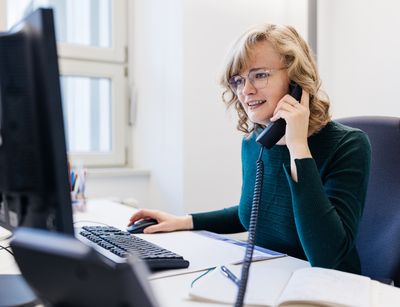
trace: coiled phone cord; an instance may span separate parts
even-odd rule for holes
[[[260,153],[257,162],[255,183],[249,227],[248,237],[245,255],[244,260],[242,267],[240,282],[237,296],[236,300],[235,307],[242,307],[247,286],[249,271],[253,255],[254,248],[255,244],[256,230],[262,186],[263,182],[264,165],[262,159],[263,150],[264,146],[261,146]]]

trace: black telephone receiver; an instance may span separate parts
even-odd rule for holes
[[[286,128],[286,124],[285,119],[281,118],[276,121],[268,125],[261,133],[257,138],[256,141],[268,149],[272,148],[280,139],[284,136]],[[300,101],[302,94],[302,88],[298,84],[293,81],[289,82],[289,94],[298,101]]]

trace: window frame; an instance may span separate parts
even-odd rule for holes
[[[128,115],[129,101],[128,57],[127,47],[128,41],[127,0],[110,0],[111,6],[111,42],[110,47],[93,47],[74,44],[62,43],[57,43],[58,60],[60,71],[60,76],[64,75],[73,75],[87,77],[109,78],[111,82],[111,133],[112,146],[111,152],[103,153],[97,152],[68,152],[71,165],[83,165],[86,167],[123,167],[128,166],[129,162],[128,154],[132,145],[131,139],[127,137],[130,128]],[[0,0],[0,31],[7,31],[7,0]]]
[[[126,64],[127,60],[126,48],[127,44],[127,22],[126,18],[127,6],[126,0],[110,0],[112,5],[111,16],[111,23],[112,27],[111,32],[111,48],[94,47],[65,43],[58,43],[58,53],[60,58],[66,58],[87,60],[96,61],[104,61],[116,63]]]
[[[6,21],[7,15],[7,0],[0,0],[0,31],[6,31],[7,19]]]
[[[122,166],[126,164],[126,148],[125,143],[126,141],[125,132],[128,128],[128,122],[125,116],[127,108],[128,94],[127,84],[124,73],[125,68],[119,64],[110,63],[65,59],[59,59],[59,63],[60,75],[67,76],[92,77],[105,78],[111,79],[111,131],[112,149],[110,153],[94,153],[78,152],[68,153],[70,161],[72,165],[82,164],[90,167],[111,165],[116,166]]]

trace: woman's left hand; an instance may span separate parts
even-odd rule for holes
[[[291,154],[292,158],[303,158],[307,156],[311,156],[309,151],[307,142],[309,126],[309,116],[310,112],[309,107],[309,93],[303,90],[300,103],[294,98],[288,94],[283,97],[278,103],[271,121],[275,121],[280,118],[283,118],[286,122],[285,142]]]

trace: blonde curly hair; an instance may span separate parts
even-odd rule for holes
[[[238,120],[237,129],[248,135],[264,126],[255,123],[251,123],[236,94],[232,90],[229,85],[229,79],[247,68],[250,61],[250,53],[256,44],[267,40],[282,57],[282,61],[287,70],[289,79],[294,81],[310,94],[310,104],[309,131],[317,132],[329,122],[331,118],[329,111],[330,102],[327,96],[321,89],[321,80],[318,72],[316,63],[310,47],[292,26],[288,26],[268,24],[263,24],[250,29],[246,32],[236,41],[227,57],[224,71],[220,79],[220,83],[225,89],[221,96],[228,108],[234,106],[238,115]]]

